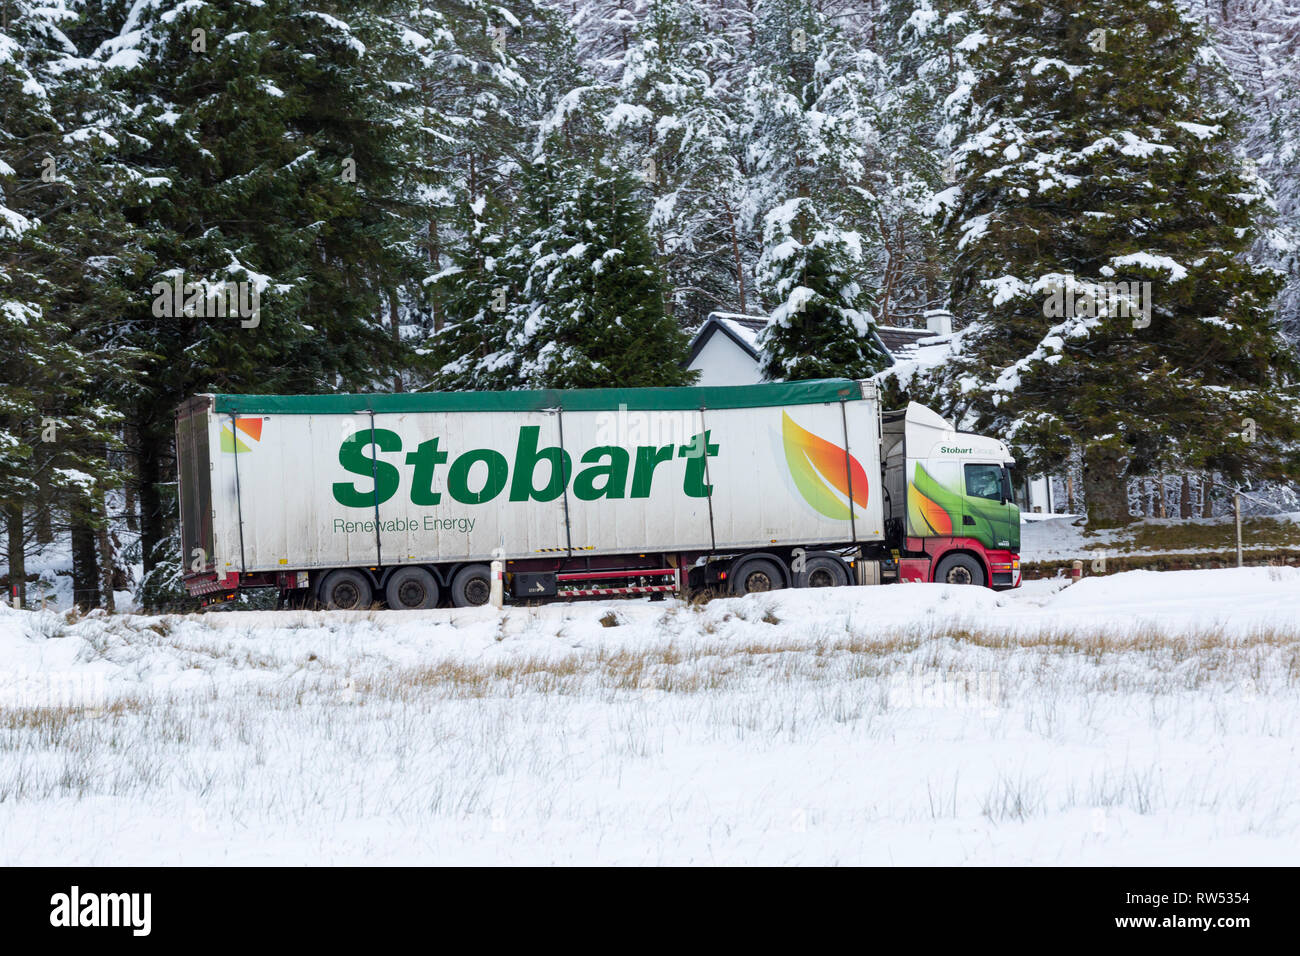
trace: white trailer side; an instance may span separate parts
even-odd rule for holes
[[[652,552],[735,552],[753,548],[876,541],[883,537],[879,406],[872,387],[843,380],[723,388],[629,389],[541,392],[304,396],[198,396],[178,416],[183,535],[188,565],[197,548],[205,569],[219,574],[528,558],[549,554],[588,556]],[[210,491],[196,478],[205,463],[210,468]]]

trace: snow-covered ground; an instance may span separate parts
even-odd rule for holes
[[[58,540],[42,546],[35,552],[27,555],[25,571],[28,576],[26,604],[30,607],[47,607],[52,610],[66,610],[74,604],[72,576],[72,558],[70,542],[61,536]],[[114,592],[115,607],[122,611],[138,609],[133,593],[128,590]],[[139,582],[143,574],[143,566],[137,563],[127,569],[133,581]],[[0,575],[8,576],[9,568],[7,563],[0,559]]]
[[[1146,518],[1123,528],[1089,531],[1077,515],[1021,514],[1021,560],[1028,563],[1079,558],[1090,559],[1105,551],[1109,554],[1130,557],[1152,556],[1169,553],[1190,554],[1223,554],[1225,547],[1203,547],[1180,545],[1162,549],[1140,548],[1134,546],[1131,539],[1138,527],[1159,528],[1185,528],[1199,526],[1209,531],[1233,525],[1232,515],[1210,518]],[[1292,526],[1300,525],[1300,511],[1265,516],[1276,523],[1275,540],[1260,541],[1248,537],[1248,549],[1287,548],[1296,546]]]
[[[1010,593],[932,585],[783,592],[692,607],[677,602],[587,603],[529,609],[366,613],[241,612],[184,617],[94,617],[69,624],[61,615],[0,609],[0,862],[7,864],[511,863],[1298,864],[1300,856],[1300,568],[1258,568],[1094,577],[1068,588],[1044,580]]]

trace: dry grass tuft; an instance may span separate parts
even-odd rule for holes
[[[758,666],[771,684],[879,679],[923,669],[926,674],[961,684],[970,676],[971,653],[999,652],[988,665],[1016,670],[1000,682],[1006,685],[1030,675],[1036,680],[1073,658],[1087,663],[1088,687],[1099,692],[1196,690],[1212,683],[1281,680],[1289,687],[1300,687],[1300,636],[1282,629],[1261,628],[1235,637],[1211,626],[1189,635],[1169,635],[1153,627],[1123,632],[1080,632],[1048,628],[1028,633],[998,632],[964,625],[851,634],[815,639],[779,635],[769,639],[725,640],[572,650],[555,656],[521,655],[486,662],[448,659],[412,668],[384,671],[358,679],[356,687],[360,693],[401,701],[426,692],[445,699],[512,697],[525,693],[598,694],[651,690],[687,694],[737,687]],[[781,623],[769,614],[761,620],[772,625]],[[704,622],[701,633],[714,633]]]

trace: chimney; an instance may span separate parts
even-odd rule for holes
[[[938,309],[925,311],[926,328],[934,335],[950,335],[952,331],[952,314],[946,310]]]

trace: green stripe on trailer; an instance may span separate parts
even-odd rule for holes
[[[532,412],[559,407],[567,411],[661,411],[709,409],[727,409],[814,404],[860,399],[862,395],[859,383],[849,379],[823,379],[786,383],[775,383],[740,386],[557,390],[299,395],[214,395],[214,411],[223,414],[324,414],[452,412]]]

